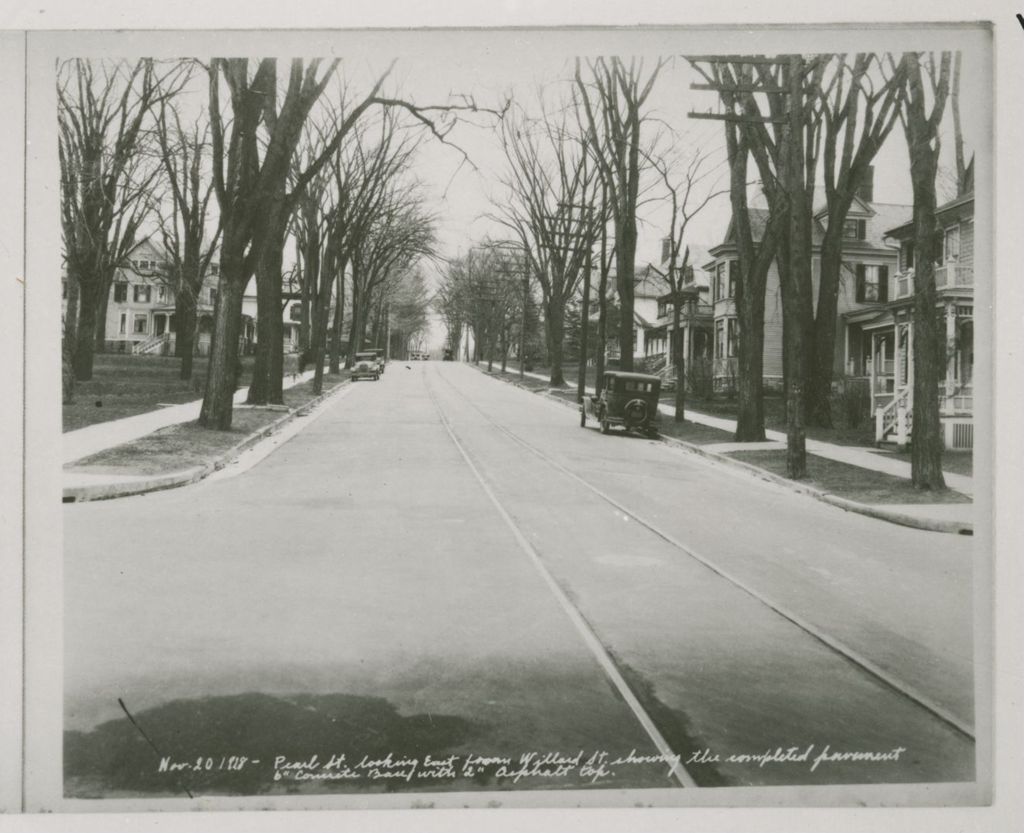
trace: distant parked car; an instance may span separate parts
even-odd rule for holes
[[[603,378],[603,386],[599,396],[586,396],[580,410],[580,426],[585,426],[588,413],[598,421],[602,433],[608,434],[612,425],[621,425],[627,431],[636,431],[652,437],[657,436],[657,410],[661,381],[659,377],[651,375],[618,371],[605,371]]]
[[[379,348],[375,348],[373,351],[375,355],[380,374],[383,374],[385,369],[386,363],[385,353],[383,349]]]
[[[377,381],[380,375],[380,370],[375,351],[363,351],[355,354],[351,376],[352,379],[357,379],[368,378]]]
[[[443,361],[453,361],[453,351],[449,348],[444,349]]]

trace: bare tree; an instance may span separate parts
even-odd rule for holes
[[[632,370],[633,348],[632,330],[628,323],[633,320],[637,231],[636,215],[642,169],[643,124],[647,118],[645,105],[666,60],[659,60],[645,78],[643,60],[633,59],[627,64],[619,57],[601,58],[586,62],[586,79],[581,59],[576,61],[575,83],[581,105],[580,120],[587,130],[588,142],[606,188],[615,232],[616,285],[623,320],[627,325],[620,327],[619,338],[622,370]]]
[[[672,359],[676,376],[675,401],[675,422],[684,422],[686,378],[684,363],[685,344],[680,335],[683,305],[696,305],[699,299],[699,292],[693,284],[693,270],[689,260],[689,247],[684,245],[689,224],[712,200],[726,193],[730,189],[719,189],[717,181],[708,183],[707,179],[715,174],[715,167],[708,168],[710,155],[696,148],[677,175],[673,170],[673,165],[663,156],[654,158],[650,161],[661,177],[669,198],[671,210],[668,240],[667,273],[662,273],[652,266],[662,276],[672,297],[673,312],[672,335]],[[692,321],[687,330],[688,338],[692,338]]]
[[[742,442],[765,440],[763,387],[765,300],[767,277],[788,222],[788,201],[784,190],[778,184],[772,163],[782,139],[781,129],[770,133],[764,126],[763,117],[755,92],[770,97],[781,95],[779,84],[760,80],[755,83],[753,58],[692,58],[691,62],[708,82],[708,88],[718,92],[726,111],[716,116],[724,122],[730,173],[731,226],[738,252],[738,269],[735,300],[739,327],[737,351],[737,423],[735,439]],[[751,154],[755,157],[765,195],[769,202],[767,217],[754,228],[748,197],[748,167]]]
[[[92,378],[95,347],[103,344],[107,303],[114,273],[140,241],[140,231],[151,208],[152,185],[158,169],[140,149],[146,140],[146,123],[155,105],[179,91],[177,64],[160,74],[151,59],[134,62],[75,60],[63,61],[58,68],[58,129],[63,243],[69,283],[74,284],[77,295],[77,320],[67,323],[74,342],[71,358],[76,379],[84,381]]]
[[[901,118],[908,147],[914,204],[913,217],[915,250],[913,320],[913,440],[911,446],[912,483],[921,490],[944,490],[946,486],[942,470],[943,437],[939,409],[940,368],[944,366],[945,339],[940,332],[936,318],[937,301],[934,266],[942,244],[936,217],[936,177],[940,152],[940,129],[950,90],[951,53],[929,54],[924,59],[917,53],[904,53],[905,78],[902,90],[903,103]]]
[[[541,119],[534,121],[521,112],[515,120],[505,119],[501,125],[500,137],[507,164],[504,180],[505,189],[496,218],[515,237],[542,289],[551,386],[565,385],[562,365],[566,305],[575,294],[592,261],[591,254],[604,220],[604,207],[597,198],[601,188],[600,174],[586,135],[572,134],[563,106],[559,117],[544,111]]]
[[[832,427],[831,395],[835,350],[838,302],[843,261],[843,237],[846,218],[860,185],[871,170],[871,163],[899,117],[903,69],[901,64],[891,76],[879,81],[879,56],[860,52],[850,62],[845,54],[836,56],[829,62],[832,81],[819,88],[823,121],[823,170],[826,205],[825,229],[821,249],[821,266],[813,333],[814,343],[808,377],[807,406],[809,421],[824,427]]]
[[[352,315],[349,342],[349,359],[363,346],[375,302],[379,299],[381,286],[396,273],[408,268],[419,258],[432,256],[434,252],[434,218],[424,209],[421,196],[415,185],[394,183],[388,190],[366,232],[355,239],[351,257]]]
[[[175,355],[181,358],[180,379],[191,379],[197,324],[197,305],[204,281],[217,248],[220,234],[219,222],[210,234],[210,203],[213,192],[213,178],[203,158],[209,153],[208,126],[200,117],[187,128],[183,127],[178,110],[173,102],[161,101],[156,131],[159,143],[161,161],[170,202],[169,211],[162,207],[158,209],[160,232],[165,250],[169,257],[169,279],[174,291],[176,332]]]

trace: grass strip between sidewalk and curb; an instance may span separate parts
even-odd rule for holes
[[[284,391],[284,405],[261,407],[235,406],[231,430],[217,431],[202,428],[194,421],[165,427],[131,442],[110,448],[65,465],[64,472],[139,478],[134,480],[64,488],[64,502],[72,502],[120,497],[181,486],[196,482],[225,466],[253,445],[272,434],[296,417],[307,412],[351,382],[347,376],[317,395],[312,393],[313,381],[309,380]]]
[[[706,450],[701,446],[733,440],[731,433],[699,424],[666,420],[664,416],[659,425],[659,440],[732,467],[742,469],[754,476],[845,510],[893,523],[925,530],[955,534],[973,534],[973,525],[965,522],[923,518],[887,509],[884,504],[972,504],[972,499],[953,490],[943,493],[923,493],[913,487],[908,479],[808,454],[808,467],[813,477],[805,481],[794,481],[785,476],[785,450],[756,450],[727,453]],[[487,371],[480,367],[474,367],[478,372],[547,398],[578,411],[575,387],[553,389],[539,380],[521,381],[516,374]]]

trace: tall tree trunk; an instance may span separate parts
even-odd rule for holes
[[[607,308],[608,300],[607,296],[608,270],[605,265],[605,250],[604,243],[602,239],[602,258],[601,275],[599,283],[598,302],[597,344],[595,374],[595,394],[599,394],[603,386],[607,345]]]
[[[79,301],[80,305],[76,334],[73,362],[76,381],[91,381],[93,371],[96,336],[97,301],[96,296],[97,288],[95,282],[89,282],[80,287]]]
[[[739,442],[757,442],[765,440],[763,374],[765,298],[765,281],[742,279],[738,291],[742,297],[737,298],[737,319],[739,327],[737,350],[737,424],[734,439]],[[744,293],[743,282],[751,285]]]
[[[558,303],[556,299],[552,298],[547,302],[545,319],[550,365],[550,373],[549,386],[554,387],[560,387],[566,384],[562,365],[563,359],[564,327],[564,306]]]
[[[353,280],[352,312],[349,337],[349,347],[346,362],[346,369],[352,369],[355,353],[362,349],[363,309],[363,299],[358,282],[354,275]]]
[[[624,371],[633,371],[634,323],[635,257],[637,238],[635,215],[632,220],[616,218],[615,236],[616,240],[616,282],[620,308],[620,322],[619,333],[620,361],[619,368]]]
[[[248,405],[283,404],[283,339],[281,270],[283,258],[282,247],[274,241],[266,245],[259,259],[256,271],[257,297],[257,344],[255,366],[247,400]]]
[[[240,360],[238,354],[239,337],[242,324],[242,301],[246,280],[240,263],[229,262],[222,261],[217,300],[214,311],[214,337],[211,343],[204,398],[199,419],[200,426],[228,431],[231,427],[233,412],[233,399],[240,373]]]
[[[73,403],[75,377],[74,362],[74,354],[78,327],[79,303],[80,290],[77,278],[69,274],[67,278],[67,301],[62,338],[62,404],[69,404]]]
[[[183,380],[189,380],[192,376],[195,347],[195,335],[197,327],[197,316],[196,303],[193,298],[179,298],[176,303],[176,310],[175,314],[176,322],[175,353],[181,358],[179,376]]]
[[[106,321],[109,304],[110,289],[112,285],[112,277],[101,279],[102,290],[97,294],[95,312],[95,352],[100,353],[106,353]]]
[[[913,366],[914,370],[911,457],[913,485],[919,489],[944,490],[946,486],[942,469],[943,438],[939,407],[940,368],[946,367],[939,350],[946,344],[937,324],[937,300],[934,271],[934,263],[940,243],[937,235],[935,182],[937,155],[924,141],[923,146],[912,148],[911,173],[914,201],[915,250],[913,324]],[[923,135],[923,127],[918,127],[918,135]]]
[[[813,336],[814,341],[813,360],[809,365],[806,394],[808,418],[811,424],[828,428],[832,427],[831,399],[838,309],[838,296],[842,263],[842,222],[830,222],[822,246],[817,309],[814,317]]]
[[[790,119],[787,151],[786,188],[789,199],[789,237],[782,246],[784,265],[780,271],[785,326],[784,333],[785,392],[787,423],[787,476],[792,479],[806,478],[806,406],[805,389],[808,367],[811,361],[813,316],[811,290],[811,248],[812,210],[805,186],[803,128],[803,71],[805,63],[801,55],[790,58],[788,71]]]
[[[685,383],[683,337],[680,329],[682,314],[680,298],[676,297],[673,304],[673,323],[670,337],[672,349],[672,360],[675,366],[676,389],[675,394],[675,422],[681,423],[685,421]]]
[[[334,321],[331,330],[330,361],[329,373],[334,374],[340,373],[340,362],[341,340],[344,312],[344,300],[345,284],[344,271],[345,267],[343,262],[339,269],[336,280],[336,291]]]

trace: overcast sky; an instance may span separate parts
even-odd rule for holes
[[[662,131],[665,149],[675,140],[670,152],[685,156],[693,148],[710,154],[715,163],[725,160],[722,123],[687,118],[688,111],[717,108],[717,96],[711,92],[690,90],[690,83],[702,80],[680,55],[714,53],[761,54],[903,50],[911,48],[962,49],[964,53],[962,102],[967,150],[989,146],[991,122],[983,62],[990,59],[981,29],[918,28],[742,29],[715,30],[710,28],[399,31],[353,31],[294,33],[110,33],[92,40],[76,39],[76,51],[64,51],[65,57],[97,55],[179,57],[183,55],[318,56],[342,58],[341,77],[355,99],[365,94],[393,59],[396,63],[383,91],[425,105],[446,103],[452,95],[469,95],[482,107],[496,107],[509,96],[528,111],[536,112],[539,91],[555,98],[571,88],[575,56],[617,55],[644,59],[646,72],[661,56],[671,59],[661,72],[648,103],[649,131]],[[486,217],[502,194],[498,179],[505,164],[498,140],[487,119],[477,118],[478,124],[460,123],[448,136],[460,151],[425,137],[417,156],[414,175],[424,183],[430,206],[437,216],[440,255],[455,257],[489,235],[503,237],[502,228]],[[898,123],[875,161],[875,201],[910,204],[911,195],[906,146]],[[657,261],[669,221],[667,204],[657,198],[664,192],[652,186],[641,210],[637,262]],[[722,195],[693,222],[686,242],[705,247],[720,242],[729,219],[729,197]],[[952,168],[952,127],[948,112],[944,127],[943,165]],[[205,84],[198,78],[189,106],[199,107],[206,99]],[[442,334],[435,330],[429,342],[439,344]],[[723,164],[721,187],[728,185]],[[427,270],[436,278],[437,266]]]

